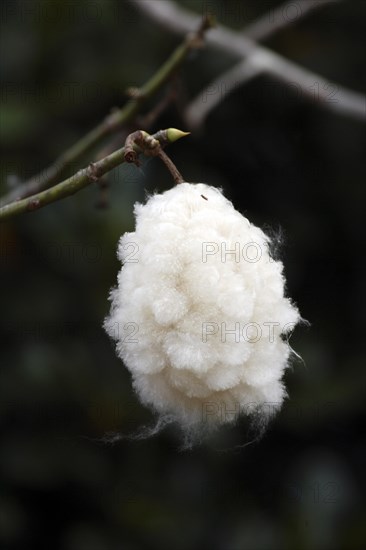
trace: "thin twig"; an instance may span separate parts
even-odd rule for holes
[[[241,66],[247,78],[249,71],[249,63],[258,73],[268,74],[292,86],[296,86],[303,96],[313,99],[316,93],[321,105],[340,114],[350,116],[358,120],[366,120],[366,96],[340,86],[319,75],[299,66],[267,48],[259,45],[239,32],[235,31],[219,24],[206,38],[207,43],[240,59],[246,58],[247,64]],[[133,4],[151,18],[175,33],[184,33],[196,23],[199,17],[184,9],[169,0],[134,0]],[[201,121],[198,102],[208,96],[203,92],[193,100],[194,111],[189,105],[186,112],[188,121],[198,126]],[[208,110],[206,105],[205,111],[206,115]],[[221,95],[220,100],[225,96]]]
[[[263,15],[243,29],[242,33],[249,38],[256,41],[266,40],[274,34],[287,27],[296,23],[314,11],[329,4],[333,4],[341,0],[297,0],[296,2],[290,0]]]
[[[132,146],[134,155],[133,161],[137,160],[137,155],[142,151],[129,136],[126,142],[126,146],[116,151],[104,158],[79,171],[74,175],[54,186],[29,197],[11,203],[0,208],[0,221],[4,221],[19,214],[36,210],[57,201],[74,194],[90,184],[98,181],[100,177],[126,161],[126,152],[131,152]],[[133,135],[138,137],[139,144],[144,152],[151,149],[151,144],[158,143],[161,148],[187,134],[176,129],[160,130],[160,131],[151,136],[145,132],[141,131],[135,132]]]
[[[157,156],[161,159],[172,176],[176,185],[184,182],[185,180],[175,165],[165,152],[161,149],[160,150]]]
[[[177,95],[176,84],[177,80],[173,77],[169,90],[167,92],[159,102],[145,115],[136,117],[135,122],[138,127],[142,128],[142,127],[149,131],[150,129],[160,116],[170,105],[174,101],[176,101]],[[126,126],[119,132],[102,148],[98,152],[95,158],[96,161],[101,159],[108,155],[118,148],[120,144],[124,141],[130,132]],[[97,208],[104,209],[109,206],[109,189],[108,174],[106,174],[98,180],[99,190],[99,196],[96,205]]]
[[[139,89],[137,94],[122,108],[114,111],[104,119],[104,121],[94,128],[69,149],[62,154],[52,165],[23,184],[1,198],[0,204],[5,205],[13,201],[28,197],[52,186],[66,168],[78,161],[82,156],[108,136],[133,119],[146,101],[160,89],[176,71],[191,50],[201,45],[205,31],[214,24],[208,16],[199,21],[195,21],[195,25],[187,29],[188,34],[182,43],[169,58],[145,84]],[[199,29],[195,32],[189,32],[195,28]]]

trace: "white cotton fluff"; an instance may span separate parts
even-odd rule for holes
[[[136,228],[134,232],[124,234],[119,241],[118,257],[124,264],[118,276],[118,287],[111,291],[111,312],[104,325],[107,333],[117,341],[116,351],[132,375],[133,385],[142,402],[157,411],[161,417],[177,421],[186,433],[207,432],[222,424],[233,422],[241,415],[258,413],[262,421],[272,416],[281,406],[286,392],[281,378],[287,366],[291,349],[283,336],[291,332],[300,319],[299,311],[284,295],[285,282],[282,263],[273,259],[269,252],[270,239],[237,211],[218,189],[204,184],[182,183],[163,193],[150,196],[145,205],[135,204]]]

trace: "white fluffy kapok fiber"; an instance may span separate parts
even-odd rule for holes
[[[134,387],[142,402],[157,411],[162,419],[176,420],[187,433],[206,432],[219,425],[235,421],[240,415],[259,413],[260,420],[265,420],[281,407],[285,394],[282,378],[291,350],[283,336],[291,332],[300,319],[299,312],[284,295],[285,282],[282,263],[273,259],[269,252],[270,239],[238,212],[219,190],[205,184],[182,183],[163,193],[150,196],[145,205],[135,204],[136,228],[134,232],[124,234],[119,242],[118,256],[124,264],[118,276],[118,287],[111,291],[111,311],[104,328],[117,342],[117,352],[131,373]]]

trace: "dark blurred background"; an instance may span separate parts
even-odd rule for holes
[[[1,479],[0,510],[1,547],[5,549],[118,550],[154,549],[271,550],[282,549],[357,550],[365,547],[365,444],[360,431],[365,421],[364,254],[365,125],[291,92],[285,85],[262,76],[237,89],[211,113],[203,128],[169,148],[169,153],[188,181],[203,181],[223,188],[238,210],[259,226],[283,236],[282,253],[290,295],[312,327],[297,327],[290,344],[304,358],[287,371],[285,378],[289,398],[261,441],[240,449],[234,448],[250,440],[245,421],[230,429],[224,453],[214,441],[184,453],[173,429],[145,441],[123,440],[113,446],[100,440],[110,432],[129,434],[153,422],[153,415],[141,406],[132,391],[129,375],[100,325],[109,309],[108,295],[120,268],[115,249],[121,233],[134,228],[133,204],[145,198],[145,189],[162,191],[173,185],[169,175],[157,160],[146,161],[141,169],[122,166],[109,175],[108,209],[96,209],[101,192],[96,184],[67,199],[1,225],[2,327],[0,401],[2,437],[0,452]],[[1,191],[40,171],[126,99],[125,88],[145,83],[181,40],[140,14],[128,3],[119,0],[51,1],[22,0],[4,2],[1,8],[1,139]],[[366,1],[332,3],[273,36],[265,45],[300,64],[359,92],[365,92],[364,43]],[[191,54],[179,73],[178,98],[155,122],[151,131],[171,126],[185,129],[181,106],[236,60],[209,48]],[[223,24],[240,29],[279,3],[275,1],[212,1],[208,3]],[[197,0],[181,3],[200,14],[205,4]],[[166,94],[166,87],[143,108],[145,114]],[[97,156],[97,150],[66,174],[71,174]]]

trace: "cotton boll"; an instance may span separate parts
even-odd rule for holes
[[[165,366],[165,358],[159,349],[149,347],[145,347],[141,346],[140,351],[139,357],[136,357],[136,355],[127,351],[123,350],[124,355],[126,364],[130,364],[129,365],[130,370],[137,374],[152,374],[157,372],[161,372]]]
[[[163,347],[169,364],[174,365],[174,372],[181,369],[185,369],[194,374],[200,372],[207,372],[216,356],[216,350],[206,345],[202,340],[201,332],[196,334],[189,333],[183,333],[177,330],[171,330],[166,336],[164,340]]]
[[[285,295],[285,282],[282,263],[271,258],[269,251],[270,239],[238,212],[219,190],[204,184],[182,183],[164,193],[150,196],[145,204],[135,205],[136,230],[122,236],[118,248],[118,256],[124,264],[118,276],[118,287],[111,292],[111,311],[103,326],[115,341],[118,354],[132,374],[133,385],[141,400],[165,418],[177,421],[188,435],[210,431],[220,425],[235,422],[240,415],[259,415],[263,422],[279,409],[286,394],[282,380],[290,356],[290,346],[281,336],[290,333],[300,319],[299,312]],[[125,329],[126,325],[135,328],[134,339]]]
[[[257,348],[256,353],[248,359],[245,377],[245,382],[253,386],[260,387],[266,385],[270,388],[272,383],[276,384],[276,381],[281,379],[286,366],[290,351],[289,346],[279,338],[278,338],[269,345],[263,345]],[[272,361],[272,368],[268,370],[268,363]]]
[[[168,381],[171,386],[188,396],[186,397],[193,398],[205,399],[209,398],[212,391],[208,386],[205,380],[200,379],[199,375],[185,369],[186,370],[174,371],[167,371],[166,376]]]
[[[211,391],[228,390],[238,385],[241,380],[241,370],[238,365],[230,366],[227,364],[218,363],[217,365],[213,367],[209,370],[205,379],[207,386]],[[248,355],[247,350],[244,355]]]
[[[188,312],[188,307],[187,300],[184,294],[173,288],[165,288],[161,294],[157,293],[152,305],[152,309],[156,322],[160,325],[164,326],[173,324],[183,317]]]

